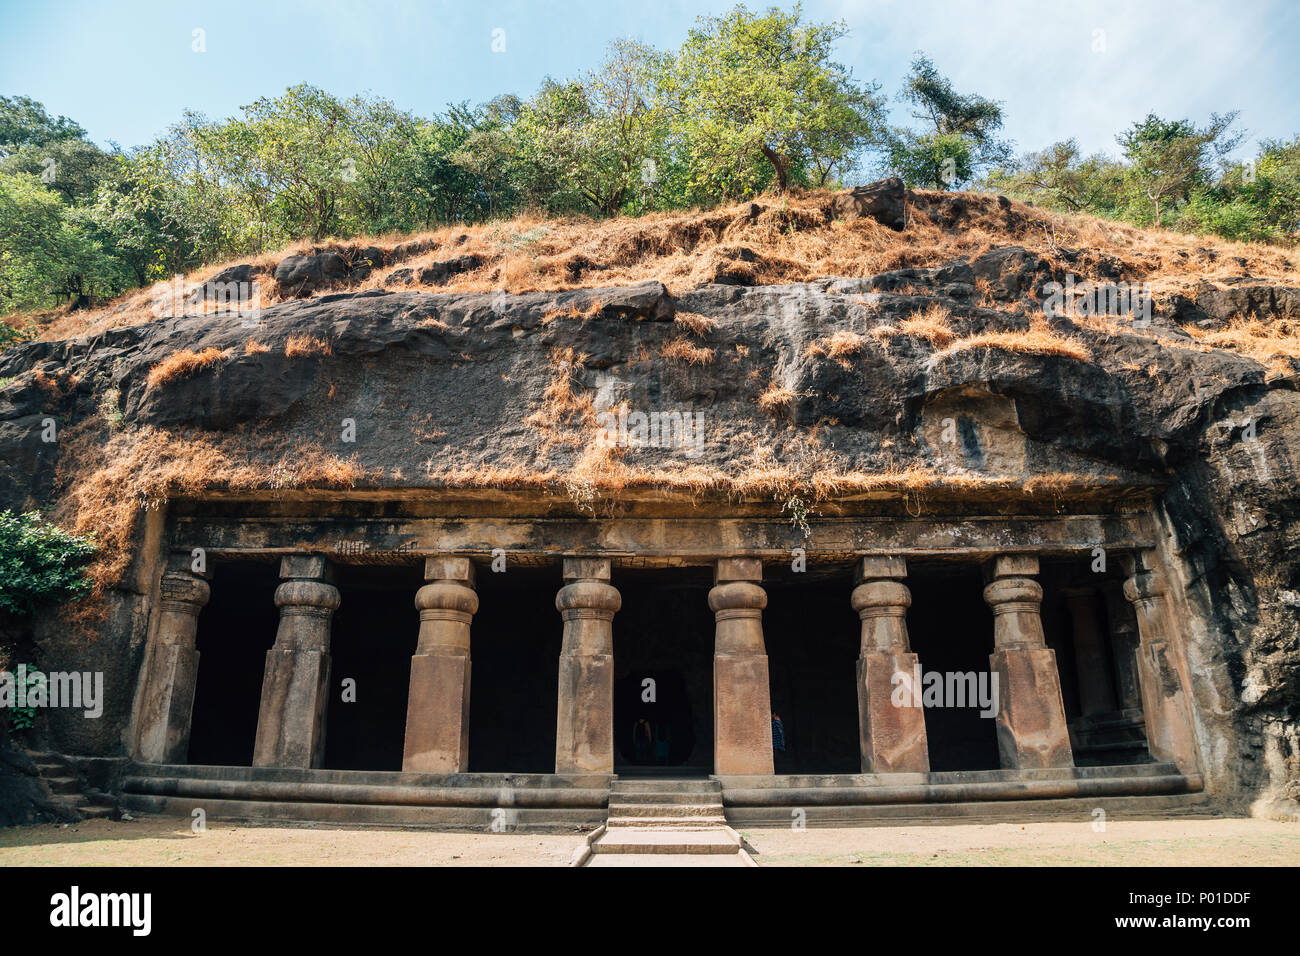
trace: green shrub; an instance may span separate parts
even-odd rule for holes
[[[43,519],[37,511],[18,515],[6,510],[0,513],[0,611],[29,615],[40,604],[78,597],[87,592],[91,585],[84,573],[84,567],[96,549],[90,540],[66,531]]]

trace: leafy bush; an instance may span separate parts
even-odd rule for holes
[[[0,610],[20,615],[29,614],[40,604],[79,597],[92,587],[83,572],[85,565],[96,550],[91,540],[70,533],[43,519],[37,511],[19,515],[7,510],[0,513]]]

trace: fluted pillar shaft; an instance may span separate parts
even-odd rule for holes
[[[305,768],[321,767],[323,761],[330,666],[330,629],[333,614],[340,604],[339,590],[329,582],[333,575],[325,557],[306,555],[295,555],[282,558],[280,577],[285,580],[276,590],[274,601],[280,610],[280,621],[274,645],[267,653],[253,761],[254,766]]]
[[[909,589],[902,582],[906,575],[906,561],[901,558],[865,557],[856,570],[858,583],[850,600],[861,621],[861,643],[857,669],[857,687],[859,707],[861,768],[864,773],[925,772],[929,770],[928,747],[920,687],[913,687],[920,672],[918,657],[910,651],[905,613],[912,602]],[[904,694],[895,693],[905,683]]]
[[[1036,556],[1013,555],[999,557],[990,562],[984,598],[993,610],[995,650],[990,659],[991,671],[997,675],[999,703],[996,721],[1001,766],[1008,769],[1023,769],[1073,766],[1073,755],[1069,739],[1055,654],[1046,644],[1041,621],[1042,588],[1034,578],[1039,570]]]
[[[158,622],[149,651],[145,672],[146,676],[137,710],[136,756],[140,761],[175,764],[187,761],[199,657],[196,647],[198,616],[210,597],[207,575],[177,568],[166,572],[160,581]]]
[[[563,638],[559,664],[556,752],[556,773],[613,773],[614,760],[613,725],[613,698],[614,676],[612,619],[621,606],[620,592],[609,583],[612,568],[609,559],[565,558],[563,568],[565,583],[556,596],[556,606],[563,619]]]
[[[474,566],[467,557],[441,556],[426,559],[424,577],[429,583],[418,590],[415,599],[420,621],[417,648],[412,658],[402,770],[447,773],[467,772],[470,708],[471,649],[470,644],[471,621],[479,603],[474,587]]]
[[[1175,762],[1183,773],[1198,772],[1197,747],[1185,684],[1174,656],[1172,626],[1163,576],[1156,568],[1139,566],[1123,585],[1124,596],[1133,604],[1138,624],[1139,642],[1136,656],[1148,745],[1154,759]]]
[[[761,585],[762,567],[759,558],[720,559],[715,566],[715,585],[709,593],[709,607],[715,613],[714,704],[715,768],[717,774],[770,774],[774,772],[768,659],[763,638],[762,613],[768,599]]]

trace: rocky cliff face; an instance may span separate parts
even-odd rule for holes
[[[1300,369],[1287,323],[1300,321],[1300,290],[1271,279],[1196,284],[1159,296],[1149,324],[1126,317],[1044,317],[1047,283],[1124,276],[1123,262],[1104,251],[990,241],[990,248],[937,264],[782,284],[754,284],[754,269],[715,270],[709,283],[673,291],[655,280],[617,286],[520,293],[346,288],[346,272],[292,263],[285,281],[344,281],[344,290],[280,300],[251,324],[238,317],[171,318],[7,349],[0,359],[0,507],[46,507],[82,530],[97,530],[107,553],[97,574],[106,594],[128,584],[142,529],[136,506],[215,488],[435,488],[448,485],[532,487],[588,510],[614,510],[625,488],[682,489],[701,496],[760,495],[816,511],[820,502],[851,491],[901,496],[948,488],[949,507],[990,511],[1010,500],[1152,495],[1164,530],[1195,688],[1198,730],[1218,789],[1267,813],[1295,814],[1300,803]],[[652,413],[701,424],[700,439],[610,445],[610,428],[637,430]],[[49,653],[75,654],[78,644],[47,627],[39,632]],[[933,223],[955,214],[944,201],[912,197]],[[870,199],[862,215],[898,219],[894,207]],[[746,263],[710,248],[715,263]]]

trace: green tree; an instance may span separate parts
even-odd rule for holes
[[[1134,124],[1117,138],[1132,166],[1133,172],[1152,205],[1154,223],[1159,227],[1166,209],[1188,200],[1194,191],[1211,183],[1216,164],[1240,144],[1244,133],[1230,133],[1229,129],[1238,114],[1234,111],[1226,114],[1212,114],[1210,123],[1205,128],[1198,128],[1188,120],[1166,121],[1153,114]]]
[[[0,254],[0,311],[43,307],[65,301],[79,307],[119,293],[131,285],[131,277],[121,262],[97,240],[81,212],[67,207],[55,193],[47,189],[37,177],[25,174],[0,173]]]
[[[616,215],[635,197],[653,188],[657,180],[659,163],[664,159],[662,117],[657,94],[657,79],[661,72],[662,57],[650,47],[630,40],[620,40],[609,45],[605,60],[597,70],[570,82],[548,81],[521,112],[517,131],[526,166],[539,183],[530,184],[532,194],[549,193],[547,208],[564,207],[573,199],[601,215]]]
[[[51,117],[42,104],[25,96],[8,97],[0,95],[0,156],[5,156],[25,146],[44,147],[55,142],[72,139],[85,139],[85,129],[65,116]]]
[[[994,136],[1004,123],[1001,103],[973,94],[959,94],[928,57],[917,53],[899,99],[913,105],[912,117],[923,124],[921,131],[899,127],[892,132],[888,146],[888,163],[908,184],[944,190],[971,182],[981,171],[1007,163],[1011,157],[1011,144]]]
[[[773,7],[760,16],[740,5],[721,17],[701,18],[663,78],[664,103],[672,118],[674,145],[684,152],[695,192],[729,198],[755,191],[767,181],[783,192],[796,182],[808,183],[810,168],[821,181],[834,169],[881,139],[883,133],[882,108],[874,85],[858,85],[849,69],[833,60],[832,47],[848,31],[842,23],[804,23],[799,5],[788,13]]]

